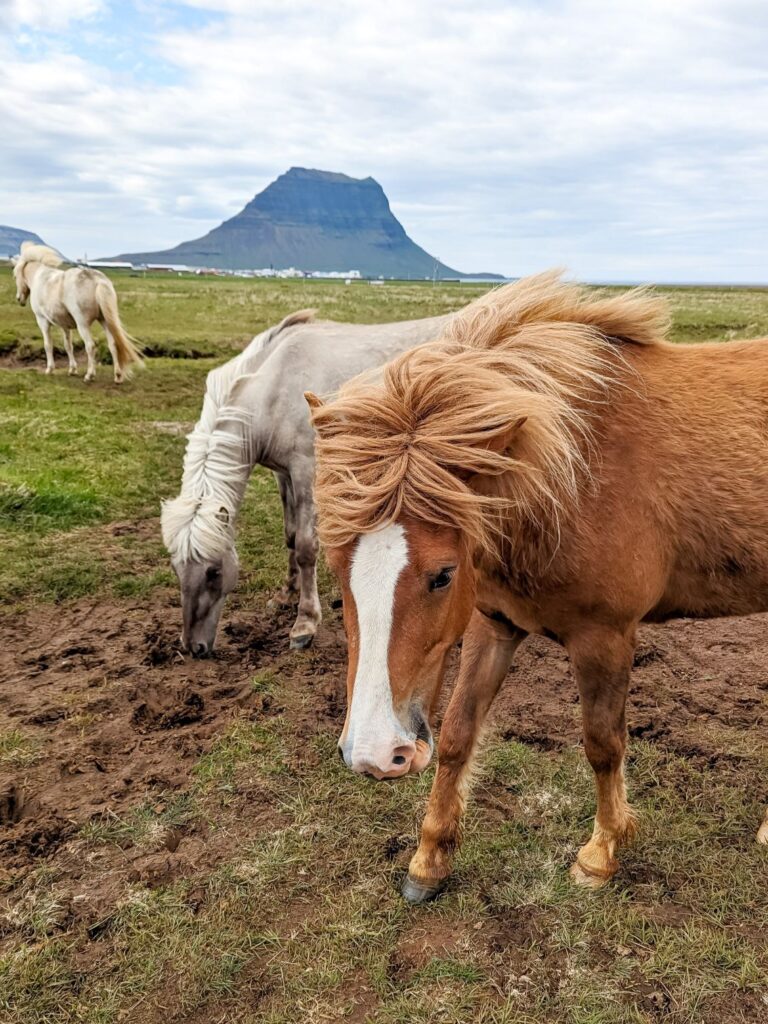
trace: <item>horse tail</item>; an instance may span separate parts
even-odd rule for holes
[[[142,354],[138,342],[127,333],[123,327],[119,316],[116,293],[111,282],[107,279],[98,282],[96,286],[96,298],[104,325],[112,336],[118,356],[120,365],[126,377],[130,376],[132,369],[131,364],[143,366]]]

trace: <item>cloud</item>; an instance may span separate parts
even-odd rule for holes
[[[766,17],[760,0],[704,0],[624,5],[595,0],[532,3],[490,0],[478,11],[457,0],[390,0],[386,8],[345,0],[326,6],[298,0],[289,6],[246,0],[189,0],[171,5],[79,2],[66,5],[71,19],[54,30],[11,36],[0,49],[0,113],[5,132],[0,162],[6,200],[0,219],[36,230],[70,252],[112,252],[158,248],[201,234],[235,211],[292,163],[377,177],[414,240],[454,267],[521,273],[559,262],[590,278],[765,279],[768,272],[763,252],[768,204],[768,77],[764,69]],[[29,26],[41,3],[24,0]]]
[[[8,27],[23,27],[46,32],[60,31],[73,22],[91,18],[103,10],[104,0],[67,0],[63,3],[56,4],[46,0],[0,0],[0,24],[6,23]]]

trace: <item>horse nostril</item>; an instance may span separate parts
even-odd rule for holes
[[[400,766],[401,765],[405,764],[406,760],[405,756],[399,755],[393,756],[393,764]]]
[[[198,657],[204,656],[207,652],[207,645],[204,643],[198,643],[194,645],[193,652]]]

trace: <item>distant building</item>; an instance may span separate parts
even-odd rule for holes
[[[143,269],[155,272],[160,272],[181,273],[185,272],[194,273],[197,268],[186,265],[178,264],[148,263],[143,265]]]
[[[134,268],[133,263],[126,261],[83,261],[86,266],[95,269],[120,269],[133,270]]]
[[[312,271],[308,276],[315,278],[340,279],[361,280],[361,274],[359,270],[351,270],[347,271]]]

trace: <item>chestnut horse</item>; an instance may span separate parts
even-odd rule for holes
[[[328,405],[307,394],[318,436],[316,490],[321,538],[343,589],[344,617],[349,644],[348,709],[339,747],[351,769],[385,780],[424,770],[432,754],[431,727],[449,651],[463,635],[460,670],[441,729],[438,766],[420,841],[402,890],[409,901],[420,902],[439,893],[452,868],[479,731],[521,641],[532,632],[552,637],[566,647],[580,692],[585,752],[596,776],[597,804],[594,831],[570,870],[579,883],[599,886],[617,871],[616,850],[636,829],[624,786],[625,707],[638,623],[674,618],[740,615],[768,610],[768,346],[764,340],[676,346],[664,341],[668,315],[663,301],[642,290],[604,296],[562,282],[549,272],[493,291],[458,314],[440,339],[387,363],[381,378],[351,380]],[[768,815],[757,836],[768,843]]]

